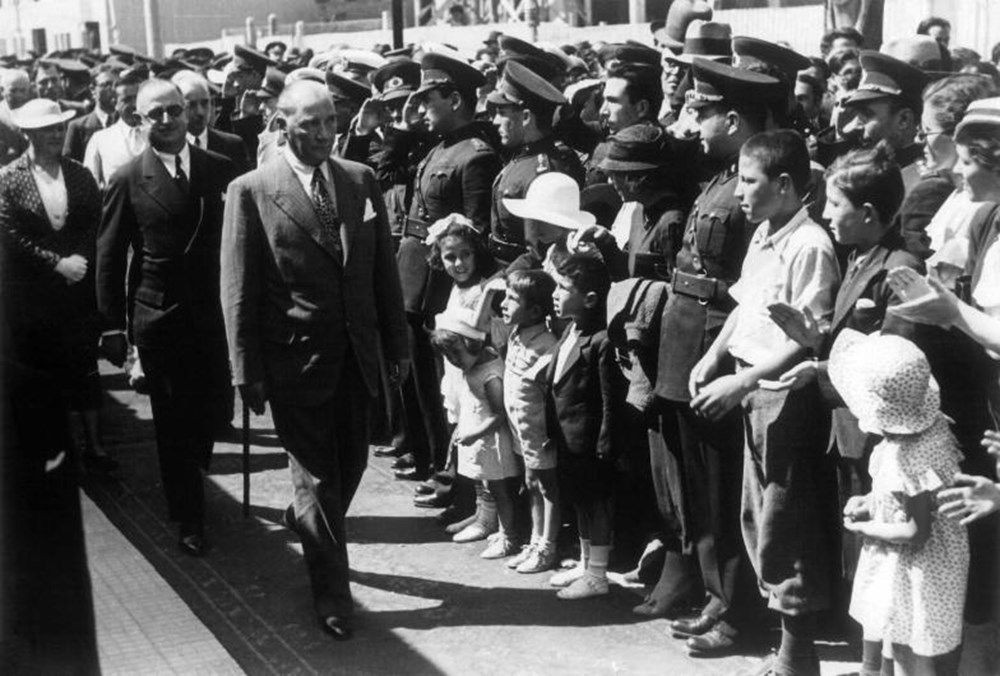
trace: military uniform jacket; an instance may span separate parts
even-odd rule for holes
[[[735,304],[728,292],[729,286],[739,278],[743,259],[755,229],[754,225],[748,223],[734,194],[737,183],[737,165],[733,162],[709,182],[697,199],[687,220],[673,276],[671,296],[664,311],[656,392],[660,397],[676,401],[690,400],[687,384],[691,370],[714,340]]]
[[[582,186],[584,175],[584,170],[575,152],[556,143],[554,138],[549,137],[520,146],[497,176],[492,188],[491,238],[523,249],[524,243],[524,221],[512,214],[503,206],[503,198],[524,198],[529,185],[538,175],[553,171],[569,175]],[[505,256],[494,250],[494,255],[505,261],[513,260],[516,256]]]
[[[407,224],[397,257],[406,311],[432,316],[444,309],[452,281],[442,272],[431,273],[427,262],[428,248],[424,243],[427,227],[453,212],[467,216],[481,232],[488,232],[493,182],[501,167],[498,153],[486,140],[486,131],[481,123],[473,122],[443,137],[419,164],[414,181],[414,191]]]

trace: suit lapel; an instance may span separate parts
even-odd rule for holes
[[[572,345],[566,357],[565,361],[560,368],[561,371],[553,384],[557,386],[564,381],[572,368],[581,357],[583,348],[589,345],[592,335],[580,335],[578,340]],[[557,357],[556,361],[558,361],[558,352]]]
[[[141,156],[142,170],[142,176],[140,184],[144,191],[165,210],[172,215],[183,215],[188,207],[188,197],[182,192],[173,179],[168,173],[154,150],[150,147],[145,150]]]
[[[862,295],[873,277],[881,271],[889,252],[886,248],[879,245],[865,259],[852,274],[849,267],[844,281],[836,298],[834,315],[832,323],[832,332],[836,331],[844,320],[850,316],[855,304]]]
[[[278,208],[286,214],[289,218],[338,263],[341,259],[336,247],[331,241],[320,223],[313,204],[288,162],[283,157],[273,163],[277,171],[275,181],[278,187],[272,197]]]
[[[204,221],[204,214],[206,199],[204,192],[204,186],[215,182],[205,180],[208,175],[208,156],[206,152],[192,145],[189,149],[191,166],[189,170],[189,178],[190,192],[187,199],[187,206],[192,209],[191,214],[196,218],[191,235],[185,250],[189,250],[199,235]]]
[[[340,235],[343,254],[343,262],[345,269],[350,259],[351,249],[356,231],[362,221],[363,215],[358,213],[358,196],[354,193],[343,168],[335,160],[330,160],[329,165],[334,187],[333,201],[336,205],[341,223]]]

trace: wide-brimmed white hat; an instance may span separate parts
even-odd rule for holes
[[[916,434],[928,429],[940,416],[940,392],[925,355],[914,343],[902,337],[877,333],[866,335],[851,329],[843,329],[832,346],[828,369],[830,380],[850,410],[858,418],[860,430],[873,434]]]
[[[484,341],[486,337],[486,332],[476,327],[477,319],[475,310],[470,308],[452,308],[436,315],[435,320],[435,329],[449,331],[464,337],[479,341]]]
[[[536,177],[529,186],[523,199],[504,198],[503,203],[506,209],[514,215],[523,219],[537,220],[571,230],[577,230],[594,225],[597,221],[594,215],[580,209],[580,187],[571,176],[557,172],[547,172]]]
[[[63,112],[57,102],[42,98],[37,98],[29,101],[11,112],[12,121],[21,129],[39,129],[63,123],[74,117],[75,111],[67,111]]]

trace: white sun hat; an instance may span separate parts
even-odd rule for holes
[[[506,209],[519,218],[540,221],[571,230],[579,230],[596,224],[596,216],[580,209],[580,188],[576,181],[568,175],[557,172],[547,172],[536,177],[529,186],[523,199],[503,198],[503,203]]]
[[[63,123],[74,117],[75,112],[71,110],[63,112],[57,102],[42,98],[37,98],[27,102],[10,113],[13,121],[20,129],[39,129]]]

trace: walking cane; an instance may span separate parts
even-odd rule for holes
[[[249,409],[245,401],[242,405],[242,440],[243,444],[242,451],[243,487],[243,499],[242,510],[244,519],[249,517],[250,510],[250,422]]]

